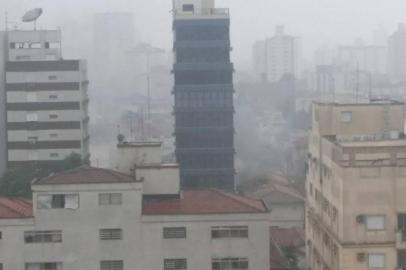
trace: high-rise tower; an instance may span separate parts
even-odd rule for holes
[[[173,21],[175,61],[173,70],[175,79],[174,93],[175,97],[175,105],[174,112],[175,116],[176,156],[180,165],[181,183],[183,187],[213,187],[232,190],[234,186],[234,148],[233,137],[234,133],[233,120],[233,66],[230,60],[230,21],[228,9],[217,9],[214,5],[214,0],[174,0],[174,23]]]

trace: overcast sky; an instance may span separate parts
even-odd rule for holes
[[[389,33],[393,32],[399,22],[406,21],[406,0],[217,0],[217,7],[227,7],[231,8],[233,55],[235,63],[243,67],[249,65],[251,58],[251,46],[256,39],[261,39],[273,34],[275,25],[284,24],[287,32],[302,37],[303,49],[307,58],[311,56],[314,49],[324,44],[330,45],[351,43],[356,37],[362,37],[368,44],[372,39],[372,32],[380,27],[384,29]],[[171,0],[0,0],[0,27],[4,29],[4,11],[8,11],[10,20],[19,20],[25,10],[35,7],[40,7],[44,8],[44,14],[38,24],[42,27],[56,27],[62,24],[63,28],[69,27],[69,23],[79,23],[90,19],[92,13],[111,11],[132,11],[135,16],[135,26],[137,30],[138,40],[150,42],[156,46],[170,48],[172,40],[171,17]]]

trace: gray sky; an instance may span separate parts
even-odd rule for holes
[[[231,8],[233,53],[234,62],[244,68],[250,64],[251,56],[251,47],[254,41],[272,35],[277,24],[284,24],[287,32],[302,37],[303,49],[307,58],[311,56],[314,49],[325,44],[330,45],[350,43],[357,37],[362,37],[367,42],[371,42],[372,32],[379,27],[383,27],[388,33],[393,32],[397,26],[398,22],[406,21],[406,0],[401,0],[217,0],[217,7],[227,7]],[[69,27],[69,23],[76,24],[91,17],[91,13],[110,11],[132,11],[135,15],[135,24],[139,38],[160,47],[170,48],[172,39],[171,18],[171,0],[71,0],[67,1],[57,0],[0,0],[0,27],[4,29],[4,11],[8,9],[10,20],[19,20],[25,10],[35,7],[42,7],[45,13],[38,23],[43,27],[55,27],[62,24],[64,28]]]

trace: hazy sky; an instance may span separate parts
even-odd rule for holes
[[[325,44],[330,45],[350,43],[357,37],[362,37],[366,42],[370,42],[372,38],[372,32],[379,27],[383,28],[389,33],[393,32],[397,26],[398,22],[406,21],[406,0],[217,0],[217,7],[227,7],[231,8],[233,59],[241,67],[249,66],[251,59],[251,47],[254,41],[273,34],[275,25],[284,24],[287,32],[302,37],[303,49],[308,59],[314,49]],[[0,0],[0,27],[4,29],[4,11],[8,10],[10,20],[19,20],[25,10],[35,7],[42,7],[45,13],[38,24],[43,27],[55,27],[62,24],[64,29],[69,27],[69,23],[76,24],[90,19],[92,13],[110,11],[134,11],[138,39],[153,43],[156,46],[170,48],[172,40],[171,17],[172,0],[29,0]]]

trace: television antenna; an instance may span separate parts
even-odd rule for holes
[[[42,8],[34,8],[25,13],[23,17],[22,16],[22,21],[25,22],[33,22],[34,24],[34,32],[36,29],[36,25],[37,19],[41,16],[43,12]]]

